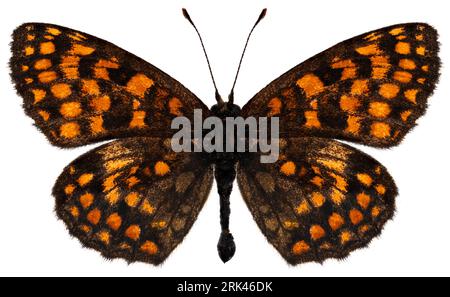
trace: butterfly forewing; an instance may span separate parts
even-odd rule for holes
[[[295,67],[270,84],[255,96],[243,109],[244,116],[280,116],[281,135],[290,136],[313,136],[337,138],[379,147],[388,147],[398,144],[425,111],[427,104],[427,99],[433,91],[439,75],[439,66],[437,33],[430,25],[410,23],[388,27],[364,34],[341,43]]]
[[[21,26],[14,31],[12,47],[13,55],[10,62],[13,78],[18,92],[24,99],[24,109],[54,145],[65,147],[79,146],[102,140],[142,135],[167,136],[171,134],[170,123],[174,117],[183,115],[192,119],[194,109],[201,109],[206,116],[209,112],[207,107],[194,95],[175,80],[150,64],[114,45],[98,38],[70,29],[54,25],[38,23],[29,23]]]
[[[299,138],[280,139],[280,158],[276,164],[260,164],[258,155],[249,155],[240,162],[238,172],[238,183],[242,194],[259,227],[269,241],[289,263],[294,264],[312,261],[321,262],[328,258],[343,258],[355,249],[366,246],[374,236],[378,235],[388,219],[392,218],[395,206],[394,199],[397,194],[396,186],[385,168],[369,156],[351,147],[332,140],[305,137]]]
[[[183,239],[192,226],[208,195],[213,181],[212,167],[194,154],[184,153],[173,153],[170,147],[170,139],[154,138],[131,138],[112,142],[96,149],[80,157],[67,167],[59,178],[54,188],[57,214],[66,224],[71,234],[76,237],[86,246],[99,250],[106,258],[123,258],[130,262],[141,261],[156,264],[161,263]]]

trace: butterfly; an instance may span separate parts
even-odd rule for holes
[[[10,65],[12,78],[18,93],[24,100],[24,111],[54,146],[72,148],[108,140],[109,142],[79,157],[64,169],[53,189],[58,217],[65,223],[69,232],[85,246],[97,250],[107,259],[122,258],[129,262],[140,261],[157,265],[163,262],[182,241],[193,225],[206,200],[215,178],[221,200],[221,235],[218,246],[219,254],[225,263],[235,254],[235,244],[229,228],[230,196],[235,178],[243,197],[262,233],[288,263],[321,262],[329,258],[344,258],[357,249],[367,246],[372,239],[380,234],[385,223],[393,217],[397,188],[386,168],[370,156],[338,140],[382,148],[397,146],[427,109],[427,99],[434,91],[439,75],[440,66],[438,36],[435,28],[423,23],[410,23],[391,26],[361,35],[340,43],[296,66],[269,84],[252,98],[242,109],[234,103],[233,96],[225,103],[217,93],[218,103],[210,109],[183,85],[151,64],[108,42],[82,32],[52,24],[26,23],[14,30]],[[194,110],[201,110],[205,116],[260,117],[279,118],[279,137],[280,155],[275,164],[260,163],[260,152],[229,153],[173,152],[170,144],[174,131],[170,129],[172,120],[182,115],[193,121]]]

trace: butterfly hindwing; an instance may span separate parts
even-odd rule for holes
[[[372,238],[378,235],[386,222],[393,216],[397,189],[391,177],[384,167],[371,157],[351,147],[333,140],[305,137],[299,138],[280,139],[280,159],[274,164],[261,164],[257,155],[249,155],[241,160],[238,167],[238,183],[242,194],[256,222],[266,237],[289,263],[296,264],[312,261],[321,262],[328,258],[344,258],[353,250],[366,246]]]
[[[112,142],[91,151],[77,159],[65,169],[57,181],[53,193],[56,199],[56,210],[58,215],[66,224],[71,234],[76,237],[86,246],[100,251],[106,258],[123,258],[130,262],[139,261],[157,264],[163,262],[189,231],[208,196],[213,180],[212,167],[197,155],[189,153],[174,153],[170,146],[170,139],[137,137]]]
[[[343,42],[298,65],[267,86],[243,107],[243,117],[253,116],[257,117],[272,116],[280,116],[280,134],[286,136],[313,136],[337,138],[379,147],[388,147],[398,144],[415,125],[416,121],[426,110],[428,98],[434,90],[439,74],[440,61],[438,56],[439,44],[436,30],[427,24],[410,23],[393,26],[367,33]]]
[[[54,25],[38,23],[28,23],[17,28],[13,33],[12,56],[10,63],[14,83],[18,92],[24,99],[24,109],[53,144],[63,147],[73,147],[108,139],[135,136],[170,136],[170,123],[174,117],[182,115],[192,119],[194,109],[202,109],[205,116],[209,112],[207,107],[194,95],[174,79],[143,60],[108,42],[81,32]]]

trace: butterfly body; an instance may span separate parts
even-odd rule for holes
[[[376,147],[391,147],[397,145],[416,124],[416,120],[425,113],[428,98],[434,91],[439,75],[440,66],[438,37],[435,29],[424,23],[401,24],[380,29],[347,40],[294,67],[255,95],[242,109],[232,102],[221,102],[210,109],[183,85],[156,67],[111,43],[85,33],[52,24],[28,23],[17,28],[13,33],[11,75],[19,95],[24,98],[24,109],[53,145],[66,148],[77,147],[106,140],[110,141],[76,159],[63,170],[53,189],[58,217],[65,223],[71,235],[79,239],[83,245],[98,251],[107,258],[122,258],[129,262],[162,263],[182,241],[193,225],[208,196],[215,177],[220,198],[222,231],[218,245],[219,255],[226,263],[235,253],[235,244],[229,229],[230,196],[235,178],[247,205],[260,229],[267,239],[290,264],[346,257],[355,249],[366,247],[372,239],[380,234],[385,224],[394,214],[397,188],[386,168],[368,155],[337,140],[344,140]],[[205,118],[215,116],[223,122],[228,117],[279,119],[279,158],[273,163],[261,163],[262,151],[226,152],[175,152],[170,144],[174,132],[170,127],[175,118],[185,117],[193,123],[195,110],[200,110]]]

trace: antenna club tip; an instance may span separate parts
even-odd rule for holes
[[[182,11],[183,15],[186,19],[190,20],[190,17],[188,13],[186,8],[182,8]]]
[[[260,15],[260,19],[264,18],[266,16],[267,12],[267,8],[264,8],[261,13]]]

